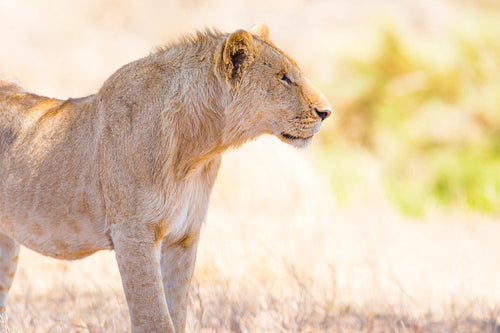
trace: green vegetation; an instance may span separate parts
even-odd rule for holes
[[[378,28],[376,35],[378,42],[362,56],[347,56],[344,64],[345,68],[338,83],[330,83],[330,95],[341,101],[341,105],[336,104],[337,118],[322,135],[321,165],[325,166],[341,199],[349,198],[349,192],[363,187],[366,167],[357,165],[364,159],[363,154],[369,154],[376,162],[386,194],[403,214],[421,215],[431,210],[449,209],[494,214],[500,213],[500,24],[500,13],[484,12],[478,14],[457,29],[442,36],[417,36],[393,26]]]

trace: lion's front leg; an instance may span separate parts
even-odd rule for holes
[[[10,288],[15,274],[18,260],[19,250],[19,243],[2,233],[0,233],[0,315],[4,313],[8,294]]]
[[[179,242],[172,243],[166,238],[162,241],[161,256],[161,267],[165,297],[167,301],[170,314],[174,324],[176,332],[184,332],[185,327],[187,306],[188,297],[188,293],[195,263],[196,254],[199,232],[197,232],[188,236]]]
[[[136,230],[135,226],[120,225],[112,227],[112,236],[118,264],[123,286],[129,309],[132,329],[133,333],[143,332],[147,333],[152,332],[175,332],[168,310],[164,295],[162,283],[160,267],[159,246],[155,244],[154,237],[149,237],[148,232],[144,230]]]

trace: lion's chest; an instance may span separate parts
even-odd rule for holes
[[[184,184],[168,195],[167,209],[164,217],[160,223],[160,227],[163,237],[169,237],[170,239],[179,240],[184,238],[189,235],[198,231],[205,219],[208,207],[209,199],[213,184],[213,180],[202,177],[197,177]]]
[[[200,214],[197,202],[189,193],[187,193],[179,197],[179,201],[174,205],[174,209],[170,215],[166,220],[166,225],[169,234],[176,238],[182,238],[184,234],[187,234],[192,229],[196,227],[196,222],[202,222],[196,217]],[[204,198],[198,198],[198,200],[202,200]]]

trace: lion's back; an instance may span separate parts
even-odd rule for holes
[[[15,96],[17,96],[24,93],[24,89],[17,83],[0,78],[0,158],[8,148],[15,140],[21,127],[21,121],[18,108],[21,107],[15,103]]]
[[[45,110],[61,101],[49,98],[27,92],[20,84],[12,81],[0,78],[0,159],[4,153],[15,141],[21,131],[29,126],[28,122],[33,122],[43,114]]]

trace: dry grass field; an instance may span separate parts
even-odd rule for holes
[[[500,225],[497,221],[476,216],[453,216],[408,220],[398,217],[387,203],[372,195],[352,206],[336,209],[331,203],[335,201],[321,176],[302,152],[282,147],[281,143],[271,137],[262,139],[226,156],[216,188],[200,246],[189,308],[188,332],[227,332],[498,332],[500,304],[500,243],[498,239]],[[128,314],[113,253],[99,253],[84,260],[72,262],[53,260],[23,249],[18,272],[12,289],[8,310],[10,332],[126,332],[128,328]]]
[[[264,137],[226,155],[214,191],[206,224],[203,229],[190,297],[187,332],[500,332],[500,218],[496,215],[458,208],[429,210],[417,217],[403,217],[385,192],[384,173],[376,155],[361,149],[355,158],[344,154],[324,156],[324,143],[336,126],[327,125],[321,136],[305,152],[288,147],[272,137]],[[250,26],[254,21],[265,21],[271,28],[271,34],[276,43],[295,57],[315,83],[326,91],[333,105],[349,105],[331,84],[342,71],[340,59],[348,52],[368,52],[373,46],[370,38],[372,22],[389,17],[397,24],[408,22],[432,35],[438,35],[443,27],[464,15],[466,0],[412,1],[381,0],[291,1],[266,1],[192,0],[184,2],[136,1],[68,1],[0,0],[0,71],[16,76],[29,90],[56,97],[77,97],[95,92],[105,79],[120,66],[143,55],[181,33],[208,26],[229,30]],[[34,332],[129,332],[128,313],[113,252],[98,253],[86,259],[72,262],[49,259],[23,248],[7,308],[8,322],[0,322],[0,331],[15,333]],[[499,10],[494,1],[480,0],[486,10]]]

